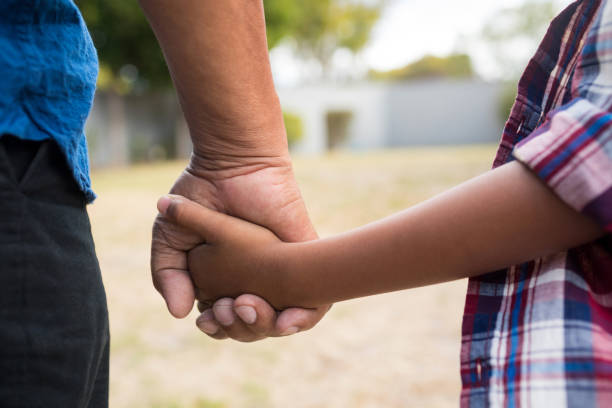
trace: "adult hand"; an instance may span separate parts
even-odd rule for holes
[[[289,155],[272,157],[242,158],[211,158],[194,154],[190,163],[171,189],[171,193],[184,196],[207,207],[259,224],[271,230],[283,241],[294,242],[316,239],[316,233],[309,219],[300,193],[294,178]],[[219,300],[211,307],[199,304],[201,314],[197,320],[198,327],[213,338],[222,339],[229,337],[244,342],[255,341],[266,337],[287,335],[313,327],[329,309],[329,306],[313,309],[290,308],[278,313],[265,301],[257,296],[245,294],[235,299],[224,298]],[[181,319],[189,314],[197,297],[197,289],[193,285],[187,266],[187,251],[200,244],[201,239],[191,232],[175,225],[158,216],[155,221],[153,229],[151,267],[154,285],[164,298],[172,315]]]

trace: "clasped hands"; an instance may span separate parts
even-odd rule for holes
[[[176,225],[190,230],[201,238],[201,244],[188,251],[188,267],[197,292],[197,296],[202,304],[211,304],[222,298],[236,298],[245,292],[260,296],[277,310],[283,310],[295,305],[292,300],[290,286],[291,277],[281,265],[283,254],[291,244],[284,243],[271,231],[259,225],[209,209],[181,196],[167,195],[159,199],[157,206],[161,215]]]
[[[212,228],[212,238],[194,227],[200,225],[201,212],[208,209],[211,214],[226,213],[264,227],[265,234],[254,233],[251,242],[241,241],[247,249],[254,251],[261,239],[272,238],[286,242],[297,242],[317,239],[293,175],[289,156],[253,160],[252,164],[242,162],[240,166],[213,167],[198,155],[194,155],[189,165],[177,180],[170,193],[184,197],[183,202],[195,205],[200,212],[192,221],[182,218],[183,222],[168,219],[161,213],[154,222],[151,258],[151,269],[154,286],[165,300],[170,313],[177,318],[186,317],[191,311],[196,299],[205,301],[198,304],[201,313],[196,322],[198,327],[209,336],[218,339],[232,338],[239,341],[250,342],[269,337],[283,336],[310,329],[320,320],[329,309],[329,305],[313,308],[300,308],[275,296],[280,293],[280,281],[271,281],[265,277],[273,270],[259,267],[256,273],[254,268],[240,269],[237,264],[232,267],[240,273],[217,276],[205,272],[213,270],[207,263],[211,260],[203,243],[213,239],[216,230]],[[229,251],[224,250],[228,258],[214,257],[215,262],[233,259]],[[258,285],[272,284],[275,292],[269,292]],[[200,257],[206,258],[204,262],[195,262]],[[239,223],[238,231],[245,227]]]

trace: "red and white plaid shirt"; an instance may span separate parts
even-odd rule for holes
[[[608,235],[596,242],[472,279],[469,283],[462,329],[461,371],[463,386],[461,397],[461,407],[612,407],[612,233]],[[537,52],[528,65],[519,83],[519,94],[505,127],[494,167],[516,159],[528,166],[564,201],[578,211],[588,215],[612,232],[612,2],[605,0],[581,0],[571,4],[553,21]]]

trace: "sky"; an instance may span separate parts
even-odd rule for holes
[[[401,67],[427,54],[445,55],[455,51],[468,52],[472,57],[476,70],[484,77],[494,77],[492,58],[486,50],[478,45],[478,33],[495,13],[505,8],[518,6],[526,0],[388,0],[389,2],[373,31],[371,40],[359,56],[359,65],[364,69],[388,70]],[[290,50],[281,48],[272,52],[272,62],[275,76],[280,83],[286,84],[298,81],[301,72],[304,68],[299,62],[293,61]],[[355,60],[341,53],[336,58],[339,66],[355,64]],[[572,0],[556,0],[555,5],[560,11]]]

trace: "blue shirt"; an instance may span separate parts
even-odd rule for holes
[[[95,197],[91,185],[86,141],[83,128],[92,105],[98,70],[97,54],[79,10],[71,0],[1,0],[0,5],[0,134],[11,134],[20,138],[37,141],[49,139],[56,141],[66,158],[76,181],[90,203]]]

